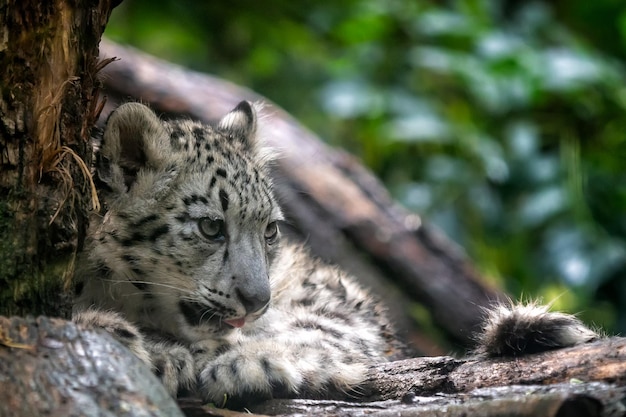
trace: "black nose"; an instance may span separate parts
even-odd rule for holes
[[[243,305],[246,311],[246,314],[251,314],[256,312],[260,310],[268,304],[271,298],[271,294],[268,287],[268,291],[248,291],[244,288],[237,288],[236,293],[240,301]]]

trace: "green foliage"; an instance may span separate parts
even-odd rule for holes
[[[566,3],[573,7],[552,10],[547,2],[456,0],[445,6],[438,2],[348,0],[340,2],[284,1],[199,2],[126,0],[114,14],[107,34],[114,39],[133,43],[145,50],[194,68],[211,72],[255,89],[281,105],[332,143],[350,149],[371,167],[403,204],[437,224],[468,251],[483,273],[515,294],[543,295],[546,300],[556,298],[557,307],[583,312],[584,319],[626,331],[626,311],[616,308],[626,304],[626,180],[626,82],[622,59],[626,56],[626,6],[612,0],[593,2],[593,20],[580,18],[592,3],[581,0]],[[600,45],[608,39],[604,53],[593,42]]]

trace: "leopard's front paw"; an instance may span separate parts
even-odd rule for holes
[[[201,343],[193,346],[198,373],[198,390],[205,400],[212,402],[218,407],[240,408],[249,404],[276,397],[283,398],[293,397],[297,394],[304,380],[304,373],[296,365],[296,361],[277,346],[267,346],[263,349],[247,349],[240,345],[232,347],[226,344],[219,344],[214,341],[208,341],[204,347]]]
[[[151,367],[153,367],[153,363],[150,354],[146,348],[146,343],[144,337],[138,328],[119,314],[114,312],[90,309],[74,313],[72,319],[75,323],[87,329],[103,329],[128,348],[140,359]]]
[[[170,394],[175,397],[180,393],[187,392],[195,388],[196,376],[195,364],[193,356],[188,348],[177,343],[166,341],[155,341],[147,338],[147,349],[149,350],[154,366],[154,372],[161,380],[163,384]]]

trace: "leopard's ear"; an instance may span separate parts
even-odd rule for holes
[[[110,115],[104,131],[102,147],[98,156],[97,165],[97,172],[100,179],[115,191],[122,192],[128,189],[136,181],[138,173],[145,168],[159,169],[164,162],[164,154],[170,146],[166,132],[161,121],[151,109],[141,103],[125,103],[119,107]]]
[[[241,101],[237,106],[220,120],[217,126],[219,130],[226,134],[234,140],[238,140],[245,146],[250,149],[254,149],[256,145],[257,114],[257,110],[253,104],[247,101]]]

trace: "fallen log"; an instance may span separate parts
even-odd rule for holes
[[[269,145],[279,150],[280,156],[276,164],[277,191],[290,223],[315,254],[347,269],[390,302],[389,308],[401,331],[410,328],[411,323],[407,321],[407,306],[417,301],[431,312],[434,323],[456,342],[467,346],[480,321],[483,307],[504,298],[502,293],[486,284],[458,248],[418,216],[408,212],[393,201],[381,183],[353,157],[327,146],[286,113],[270,105],[262,135]],[[100,48],[103,57],[120,59],[105,68],[103,77],[108,95],[126,100],[130,97],[148,103],[167,117],[185,115],[204,121],[215,121],[242,99],[268,101],[248,90],[214,77],[190,71],[104,39]],[[429,344],[416,343],[423,353],[440,353]]]
[[[480,388],[511,385],[553,384],[567,382],[573,379],[584,381],[602,381],[622,386],[626,385],[626,339],[616,337],[568,348],[514,358],[481,359],[476,358],[456,359],[446,356],[408,359],[379,365],[373,368],[367,380],[359,389],[361,398],[368,401],[375,401],[400,398],[409,393],[420,395],[431,395],[437,393],[461,393]]]

